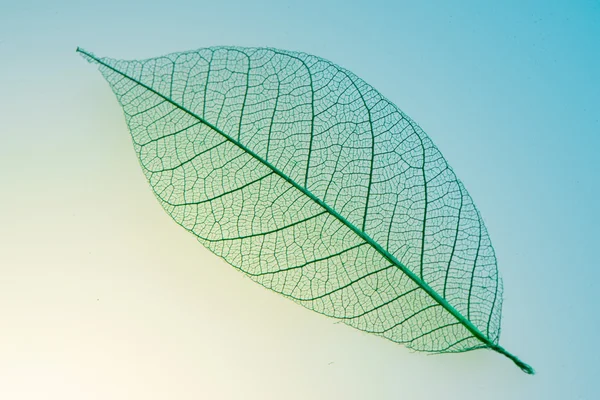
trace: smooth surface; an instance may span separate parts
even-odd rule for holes
[[[189,2],[158,6],[142,3],[4,3],[0,17],[0,279],[0,398],[25,399],[294,398],[463,398],[594,399],[598,352],[594,346],[599,324],[597,282],[598,170],[600,84],[598,47],[600,6],[592,0],[567,4],[536,2],[483,6],[477,2],[412,4],[371,2],[353,5],[317,2],[288,7],[278,2],[251,5]],[[357,73],[417,121],[435,142],[472,195],[488,226],[505,286],[501,343],[537,367],[537,376],[527,376],[498,354],[480,351],[457,355],[424,356],[312,313],[256,285],[202,248],[193,238],[171,221],[152,197],[134,155],[121,110],[101,76],[74,52],[78,45],[115,58],[143,58],[174,51],[223,44],[288,48],[324,56]]]

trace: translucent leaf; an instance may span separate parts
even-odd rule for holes
[[[419,351],[443,353],[488,348],[508,356],[528,374],[534,370],[499,345],[502,291],[493,249],[484,224],[469,194],[427,135],[397,107],[357,76],[326,60],[307,54],[267,48],[213,47],[139,61],[125,61],[97,57],[83,50],[77,49],[89,61],[97,64],[122,106],[140,164],[160,204],[177,223],[196,236],[203,245],[260,284],[308,308]]]

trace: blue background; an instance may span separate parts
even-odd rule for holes
[[[596,1],[448,1],[428,2],[391,1],[213,2],[194,1],[0,2],[0,398],[15,399],[150,399],[327,398],[596,399],[600,356],[596,344],[600,327],[598,202],[600,178],[600,3]],[[506,359],[488,351],[428,357],[312,313],[250,282],[204,249],[160,211],[135,160],[121,110],[100,74],[74,52],[78,45],[100,56],[129,59],[142,58],[215,45],[268,46],[316,54],[351,70],[393,101],[428,133],[468,189],[488,226],[505,286],[501,344],[537,369],[535,377],[527,376]]]

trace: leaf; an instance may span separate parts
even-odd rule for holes
[[[469,194],[427,135],[397,107],[354,74],[326,60],[308,54],[265,48],[213,47],[139,61],[125,61],[97,57],[81,48],[77,50],[89,61],[97,64],[122,106],[140,164],[159,202],[177,223],[195,235],[203,245],[260,284],[308,308],[419,351],[443,353],[488,348],[507,356],[528,374],[534,370],[499,345],[501,310],[501,283],[487,230]]]

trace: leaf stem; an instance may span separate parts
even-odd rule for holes
[[[493,345],[491,349],[505,356],[511,360],[524,372],[531,375],[535,374],[534,368],[529,365],[521,360],[516,356],[509,352],[499,345]]]

